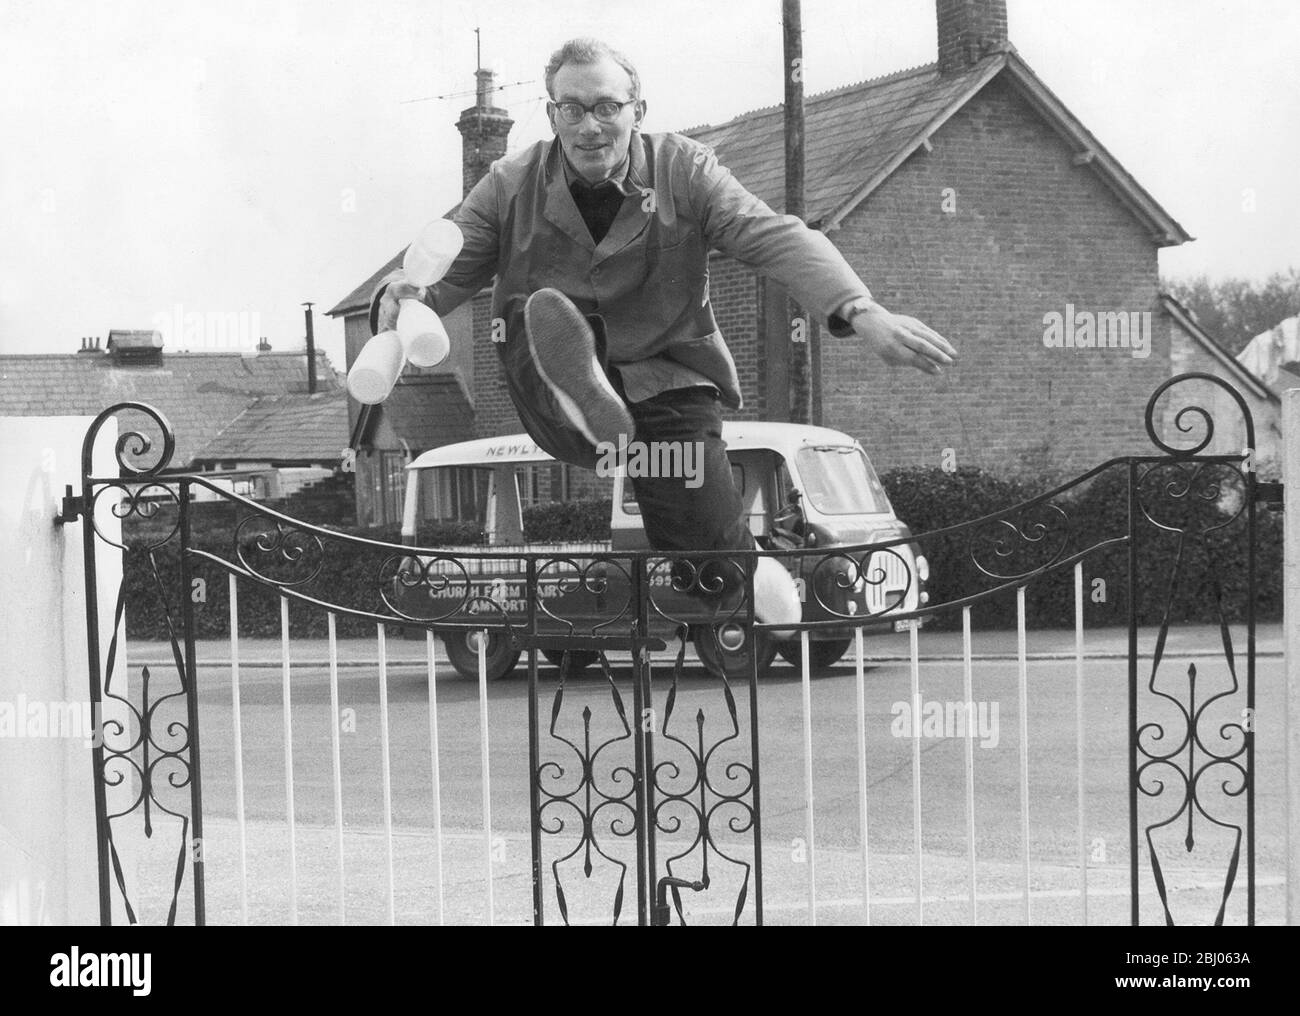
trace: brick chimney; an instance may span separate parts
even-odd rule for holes
[[[973,65],[989,54],[1009,50],[1006,5],[1005,0],[936,0],[939,69],[941,74],[958,73]]]
[[[480,68],[476,73],[476,105],[463,111],[456,125],[463,137],[463,193],[467,195],[473,187],[486,173],[491,164],[506,153],[507,138],[514,121],[510,119],[506,110],[491,105],[491,97],[494,90],[494,75],[492,71]]]

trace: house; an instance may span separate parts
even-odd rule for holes
[[[1276,402],[1158,287],[1158,251],[1193,239],[1068,109],[1009,42],[1005,0],[936,0],[937,62],[811,96],[805,100],[806,208],[808,225],[826,232],[887,308],[919,317],[955,342],[962,360],[937,380],[916,372],[886,369],[853,338],[836,338],[800,316],[783,291],[745,266],[715,252],[710,262],[710,293],[719,324],[740,370],[744,402],[738,418],[791,419],[791,336],[808,335],[814,376],[812,420],[859,437],[879,468],[952,463],[1004,471],[1045,464],[1077,473],[1113,455],[1153,452],[1141,426],[1149,394],[1174,373],[1202,369],[1245,389],[1258,423],[1276,412]],[[711,147],[744,185],[779,212],[784,200],[783,110],[779,104],[683,132]],[[472,396],[474,434],[484,437],[519,430],[489,335],[486,292],[458,311],[457,334],[471,336],[472,363],[456,366]],[[474,135],[472,109],[462,114],[467,188],[485,150],[504,152],[504,111],[488,106],[480,75],[479,112],[491,135]],[[333,309],[363,342],[366,303],[377,279],[400,262],[400,254]],[[1234,407],[1224,407],[1210,451],[1241,450],[1245,433]],[[1168,434],[1174,422],[1168,408],[1159,417]]]
[[[311,394],[307,360],[302,352],[274,352],[264,341],[253,351],[171,352],[156,331],[113,330],[102,349],[98,340],[83,339],[79,350],[66,354],[0,355],[0,415],[94,415],[119,402],[142,402],[159,409],[173,430],[176,443],[167,472],[204,472],[219,486],[258,500],[282,501],[313,482],[332,477],[343,469],[348,437],[343,385],[324,353],[317,353],[316,392]],[[139,413],[126,412],[119,417],[119,431],[135,427],[154,437],[158,433]]]
[[[194,470],[211,474],[218,483],[252,500],[281,501],[343,473],[348,443],[345,388],[337,385],[315,393],[300,392],[263,396],[252,402],[196,453],[192,463]]]

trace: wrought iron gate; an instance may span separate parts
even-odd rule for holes
[[[113,837],[117,824],[138,820],[148,837],[162,818],[178,820],[167,921],[175,923],[188,878],[195,924],[206,920],[193,580],[199,565],[264,590],[281,599],[286,633],[289,603],[336,617],[369,624],[400,624],[461,638],[498,639],[528,653],[529,783],[533,920],[578,920],[577,902],[606,922],[688,923],[692,898],[710,898],[735,923],[764,923],[759,724],[759,652],[750,653],[745,674],[713,667],[703,685],[688,679],[684,644],[702,629],[677,615],[661,594],[714,591],[725,569],[739,588],[703,629],[718,651],[736,641],[752,646],[770,633],[752,618],[754,552],[715,562],[697,555],[466,552],[383,544],[312,526],[220,489],[201,474],[167,474],[175,441],[166,419],[149,405],[123,402],[100,413],[84,438],[82,492],[68,492],[59,522],[83,522],[90,701],[106,718],[93,757],[101,921],[136,920]],[[1128,628],[1128,776],[1131,919],[1138,924],[1143,875],[1151,877],[1166,923],[1174,924],[1165,878],[1171,829],[1190,852],[1210,833],[1227,836],[1222,894],[1215,921],[1222,924],[1244,863],[1247,924],[1255,921],[1254,770],[1256,521],[1253,420],[1241,394],[1210,374],[1184,374],[1160,385],[1147,404],[1145,426],[1159,453],[1112,459],[1067,483],[1004,511],[932,532],[858,547],[773,551],[778,557],[813,561],[807,593],[829,619],[800,626],[844,631],[915,622],[1016,600],[1023,632],[1025,589],[1076,569],[1076,611],[1083,624],[1078,565],[1105,555],[1124,553]],[[1201,558],[1222,641],[1224,674],[1178,662],[1167,645],[1184,570]],[[847,593],[904,574],[909,589],[925,581],[909,547],[963,568],[968,584],[959,594],[903,611],[902,601],[866,614]],[[126,608],[158,610],[168,628],[174,673],[139,673],[138,693],[124,690],[118,638]],[[104,650],[95,586],[98,553],[143,554],[155,603],[128,602],[125,581],[113,607],[113,634]],[[1200,382],[1225,392],[1241,415],[1246,447],[1238,454],[1204,454],[1214,436],[1214,415],[1201,405],[1159,412],[1160,398],[1181,382]],[[193,545],[192,502],[196,490],[230,505],[235,517],[227,550],[220,555]],[[527,572],[526,623],[479,590],[474,577],[508,565]],[[1076,506],[1109,476],[1127,500],[1123,521],[1106,530],[1079,519]],[[539,589],[580,590],[604,604],[607,620],[583,627],[556,611]],[[90,460],[98,434],[110,418],[125,424],[115,447],[120,476],[93,476]],[[128,550],[101,522],[116,518],[174,519]],[[328,562],[342,545],[365,558],[364,579],[347,599]],[[1175,542],[1171,569],[1155,577],[1143,570],[1142,546],[1158,538]],[[1148,666],[1138,645],[1142,617],[1160,619]],[[607,653],[631,652],[630,680],[621,679]],[[1200,431],[1190,447],[1175,448],[1162,435]],[[1246,628],[1244,654],[1233,642],[1229,624],[1239,616]],[[539,652],[561,662],[555,672],[539,668]],[[582,666],[596,664],[600,677],[577,678]],[[1245,562],[1234,561],[1232,547],[1245,547]],[[413,589],[425,607],[410,609]]]

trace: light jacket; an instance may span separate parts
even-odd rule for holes
[[[566,294],[583,313],[604,318],[607,361],[619,370],[628,398],[634,402],[658,393],[673,364],[683,365],[717,385],[725,404],[738,409],[742,399],[735,364],[718,328],[709,299],[708,254],[713,248],[782,283],[805,309],[825,321],[848,300],[871,294],[827,237],[792,216],[778,215],[741,185],[706,146],[681,135],[633,133],[623,202],[608,234],[595,244],[567,187],[560,140],[542,141],[497,161],[466,197],[453,217],[466,239],[462,250],[444,278],[429,290],[427,303],[443,316],[494,280],[492,317],[504,321],[504,342],[499,343],[511,397],[528,429],[554,418],[550,395],[533,368],[524,333],[523,312],[528,295],[550,286]],[[589,457],[552,446],[547,450],[571,462]],[[372,324],[377,310],[378,292],[372,304]]]

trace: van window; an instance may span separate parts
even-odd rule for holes
[[[486,512],[488,490],[491,474],[490,470],[467,467],[442,467],[419,471],[420,491],[419,522],[482,522]]]
[[[886,493],[869,461],[860,449],[850,446],[805,446],[798,451],[796,458],[805,496],[815,509],[824,514],[888,513],[892,510]]]

